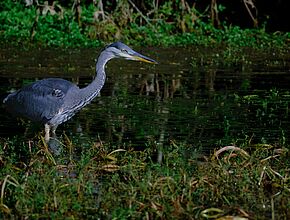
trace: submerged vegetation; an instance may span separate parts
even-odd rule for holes
[[[81,141],[77,138],[70,140],[64,135],[64,151],[62,155],[56,158],[50,154],[44,142],[41,138],[28,143],[17,139],[1,140],[0,160],[2,169],[0,174],[1,181],[0,218],[77,218],[140,219],[194,219],[211,218],[230,219],[234,216],[246,219],[290,219],[290,208],[289,149],[265,144],[255,145],[246,142],[240,146],[227,146],[207,156],[198,156],[198,152],[193,152],[193,146],[188,146],[171,141],[163,152],[163,160],[161,164],[155,161],[155,155],[160,153],[158,149],[151,146],[142,151],[137,151],[125,146],[121,149],[93,140]]]
[[[138,6],[132,0],[108,1],[94,1],[90,3],[83,3],[83,1],[63,1],[59,2],[55,1],[16,1],[8,0],[0,2],[1,40],[2,42],[15,45],[32,46],[71,47],[93,47],[102,45],[105,42],[112,42],[119,39],[131,45],[152,45],[156,46],[191,45],[213,46],[221,44],[232,47],[253,47],[265,49],[271,47],[282,48],[289,43],[289,33],[276,32],[274,33],[267,33],[264,26],[257,27],[258,23],[258,19],[251,10],[245,16],[251,18],[253,23],[254,28],[250,29],[243,29],[238,26],[228,24],[220,19],[219,15],[225,10],[225,6],[220,4],[216,1],[212,1],[211,5],[207,7],[198,7],[200,4],[190,4],[183,0],[179,1],[164,1],[158,4],[158,1],[140,1]],[[252,1],[243,1],[246,6],[249,5],[253,9],[257,11]]]

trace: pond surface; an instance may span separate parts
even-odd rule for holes
[[[195,148],[202,148],[206,150],[221,146],[247,141],[253,143],[285,144],[289,142],[289,109],[290,95],[289,91],[290,79],[290,54],[278,55],[273,53],[263,54],[256,54],[250,51],[241,59],[227,61],[221,57],[222,51],[198,48],[172,48],[162,49],[144,48],[140,49],[134,48],[138,51],[158,61],[160,65],[154,65],[122,60],[112,60],[107,66],[107,77],[106,84],[97,98],[69,121],[59,127],[57,132],[60,137],[64,132],[70,137],[81,135],[120,145],[126,143],[141,149],[149,143],[165,144],[171,141],[181,142]],[[45,49],[22,51],[9,48],[0,50],[1,101],[10,92],[36,80],[49,77],[60,77],[72,81],[82,87],[87,85],[95,75],[95,60],[98,55],[99,51],[90,49],[70,50],[49,50]],[[0,137],[4,138],[22,134],[32,125],[14,119],[1,108],[0,119]],[[36,134],[34,129],[24,133],[29,138]]]

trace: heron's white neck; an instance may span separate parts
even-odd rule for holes
[[[113,56],[105,51],[104,49],[100,55],[96,64],[96,75],[94,79],[89,85],[85,87],[80,90],[80,96],[84,103],[84,105],[88,104],[89,103],[99,94],[101,90],[104,85],[106,78],[105,67],[107,62],[113,58]]]

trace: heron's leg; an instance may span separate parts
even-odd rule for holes
[[[56,138],[56,133],[55,133],[57,126],[53,125],[48,125],[49,130],[48,130],[48,137],[47,142],[50,152],[52,152],[54,156],[55,155],[60,155],[61,151],[62,153],[62,148],[61,148],[59,143],[60,143]],[[50,130],[51,134],[51,137],[49,137],[49,132]]]
[[[54,125],[56,126],[52,126],[51,129],[52,137],[55,138],[56,138],[56,130],[58,126],[59,125]]]
[[[45,139],[46,143],[48,143],[50,138],[50,125],[49,124],[45,124]]]

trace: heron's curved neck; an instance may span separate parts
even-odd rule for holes
[[[103,51],[100,55],[96,64],[96,75],[94,79],[89,85],[84,88],[81,89],[81,93],[82,99],[85,103],[83,104],[86,104],[93,100],[100,92],[100,91],[104,85],[106,77],[105,68],[106,63],[111,59],[113,58],[112,56],[105,51]]]

